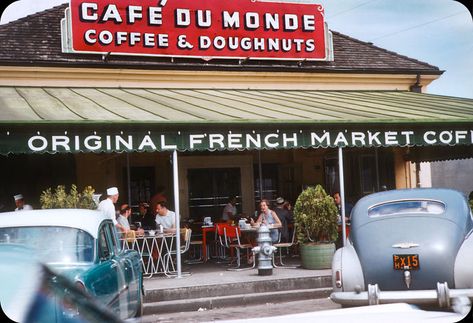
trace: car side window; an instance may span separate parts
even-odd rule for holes
[[[102,260],[106,260],[110,259],[111,253],[111,251],[107,237],[106,228],[108,227],[104,226],[100,229],[99,233],[99,237],[98,241],[99,247],[99,259]]]
[[[110,240],[112,244],[112,249],[115,254],[118,254],[119,249],[119,245],[117,237],[116,229],[114,225],[112,224],[108,224],[107,226],[110,238]]]

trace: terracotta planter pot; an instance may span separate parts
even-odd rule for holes
[[[335,243],[325,243],[317,244],[313,243],[311,244],[305,244],[301,245],[301,255],[302,267],[306,269],[330,269],[331,267],[332,259],[335,252]]]

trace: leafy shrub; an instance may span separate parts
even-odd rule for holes
[[[298,242],[303,243],[329,241],[335,241],[338,235],[337,228],[338,230],[337,220],[338,210],[332,197],[327,194],[320,184],[315,187],[309,187],[302,192],[297,199],[294,209],[294,218],[296,225],[296,231]]]
[[[97,208],[97,206],[93,199],[93,195],[95,191],[91,186],[86,186],[83,191],[79,193],[76,185],[72,184],[69,192],[66,192],[66,189],[64,185],[58,185],[54,191],[54,193],[50,187],[43,191],[40,197],[41,207],[43,209],[66,208],[72,208],[95,209]]]

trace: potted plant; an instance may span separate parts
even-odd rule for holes
[[[296,235],[300,246],[301,258],[303,268],[312,269],[319,269],[330,268],[333,255],[335,251],[335,241],[338,235],[337,228],[337,220],[338,210],[332,197],[326,193],[321,184],[314,187],[309,187],[300,194],[295,204],[294,211],[294,219],[296,227]]]

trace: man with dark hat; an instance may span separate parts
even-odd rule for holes
[[[139,222],[139,225],[145,230],[155,230],[156,228],[155,215],[151,212],[149,204],[145,202],[140,202],[139,207],[139,212],[138,216],[134,220],[135,222]]]
[[[276,207],[274,210],[276,213],[281,222],[282,227],[281,228],[281,242],[288,242],[289,238],[288,223],[290,220],[290,214],[289,210],[284,207],[285,201],[285,199],[279,196],[276,200]]]

